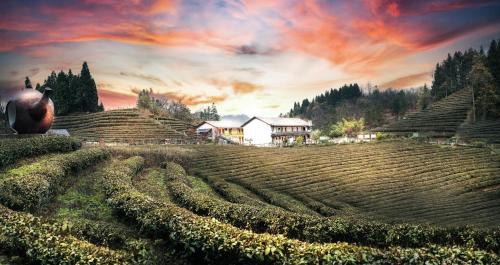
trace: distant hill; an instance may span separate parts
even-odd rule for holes
[[[500,119],[479,120],[473,124],[471,119],[472,111],[472,95],[470,89],[465,88],[458,91],[445,98],[434,103],[424,110],[410,114],[405,118],[388,125],[374,129],[373,131],[377,131],[397,134],[402,135],[413,133],[415,132],[430,137],[438,136],[447,137],[457,136],[462,139],[469,141],[484,141],[488,143],[500,143]]]
[[[136,109],[125,109],[123,110],[114,110],[97,113],[56,117],[53,127],[53,129],[67,129],[71,135],[87,141],[97,141],[129,143],[137,144],[144,143],[162,143],[168,141],[173,143],[188,142],[193,141],[193,135],[191,131],[191,126],[179,120],[173,119],[154,119],[153,115],[142,113]]]

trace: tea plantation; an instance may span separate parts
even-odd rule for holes
[[[71,135],[86,141],[100,141],[118,143],[145,144],[165,143],[165,141],[172,143],[184,143],[193,141],[192,125],[172,118],[157,118],[150,114],[142,113],[136,109],[120,109],[96,113],[86,114],[81,114],[56,117],[53,129],[67,129]]]
[[[381,143],[291,148],[257,148],[233,146],[187,145],[180,146],[158,145],[96,148],[82,147],[78,139],[63,136],[0,140],[0,263],[13,264],[331,264],[498,264],[500,251],[500,193],[500,156],[484,148],[462,147],[443,147],[406,141],[386,141]]]

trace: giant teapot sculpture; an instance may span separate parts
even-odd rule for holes
[[[19,134],[42,134],[47,132],[52,125],[54,117],[54,105],[49,96],[52,90],[47,87],[43,94],[36,90],[32,89],[25,89],[19,92],[13,99],[9,101],[6,107],[6,114],[9,126]]]

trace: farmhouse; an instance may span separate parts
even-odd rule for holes
[[[309,142],[311,131],[312,123],[313,122],[297,118],[276,118],[254,117],[244,123],[242,126],[244,134],[244,143],[250,145],[275,145],[294,142],[299,136],[303,137],[304,142]]]
[[[207,139],[211,139],[212,141],[221,140],[234,143],[243,144],[244,138],[243,133],[243,129],[240,123],[236,121],[226,120],[220,121],[205,121],[200,124],[196,127],[196,133],[203,138]]]

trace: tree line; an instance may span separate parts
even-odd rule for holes
[[[382,125],[389,119],[397,119],[401,117],[410,110],[417,108],[417,104],[423,104],[428,101],[417,102],[418,94],[424,94],[424,89],[428,94],[429,89],[425,86],[419,90],[402,90],[398,91],[390,89],[382,91],[376,88],[372,91],[371,86],[364,94],[358,84],[349,84],[336,89],[330,89],[317,96],[311,101],[304,99],[302,103],[298,102],[294,103],[294,106],[286,116],[293,117],[300,117],[312,120],[316,128],[328,130],[332,124],[343,121],[343,119],[358,119],[363,118],[368,127],[376,127]]]
[[[51,98],[54,103],[55,113],[58,116],[66,115],[71,113],[80,112],[97,112],[104,111],[104,107],[102,103],[99,103],[96,84],[91,74],[86,62],[84,62],[81,69],[80,74],[74,75],[70,68],[67,74],[63,71],[56,73],[54,70],[44,81],[42,86],[38,82],[35,89],[43,93],[46,87],[50,87],[53,91]],[[25,85],[26,88],[32,88],[30,78],[26,76]]]
[[[212,120],[220,120],[220,116],[214,103],[201,110],[194,113],[184,104],[180,101],[173,100],[163,95],[153,92],[152,88],[139,91],[137,101],[137,107],[143,110],[147,110],[156,115],[169,117],[193,123],[197,123],[201,121]]]
[[[370,128],[381,126],[392,120],[400,119],[410,111],[416,111],[425,109],[430,106],[432,102],[442,99],[463,88],[473,88],[473,120],[496,118],[500,117],[500,41],[492,40],[486,53],[481,47],[478,51],[471,48],[464,52],[456,51],[453,55],[449,54],[446,59],[436,65],[431,89],[426,84],[422,87],[402,90],[389,89],[382,91],[377,88],[373,89],[369,83],[363,92],[358,84],[345,85],[336,89],[330,89],[310,100],[306,98],[300,102],[295,102],[293,107],[286,115],[290,117],[300,117],[312,120],[315,127],[329,133],[333,125],[363,119],[364,125]]]
[[[478,50],[471,48],[464,52],[456,51],[453,55],[449,54],[446,59],[436,65],[434,72],[434,79],[432,85],[431,94],[434,100],[438,100],[448,96],[457,91],[466,88],[472,88],[474,92],[474,100],[475,116],[482,119],[493,118],[498,118],[500,114],[500,41],[492,40],[486,53],[482,47]]]

